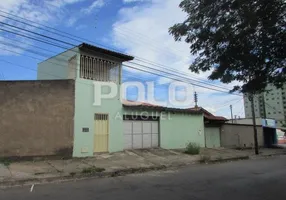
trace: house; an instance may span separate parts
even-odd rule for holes
[[[216,116],[211,113],[205,109],[201,107],[195,107],[190,109],[195,110],[199,110],[203,113],[204,117],[204,123],[205,143],[205,147],[208,148],[216,148],[221,147],[221,133],[222,127],[226,121],[228,121],[229,120],[224,117],[220,116]]]
[[[202,110],[192,109],[180,109],[170,108],[143,103],[136,103],[128,101],[121,101],[120,91],[122,72],[122,63],[134,59],[130,56],[84,43],[48,59],[38,64],[37,80],[27,82],[23,81],[17,82],[0,82],[0,86],[5,92],[0,94],[6,96],[2,103],[0,110],[7,116],[0,123],[0,133],[9,133],[4,136],[0,134],[0,141],[7,144],[0,147],[0,156],[32,156],[61,155],[77,157],[87,157],[102,152],[116,152],[128,149],[157,148],[172,149],[185,148],[188,142],[194,142],[205,148],[204,119]],[[16,139],[8,144],[7,140],[12,138]],[[9,108],[13,110],[12,114],[9,113]],[[112,84],[112,88],[104,87]],[[8,118],[14,119],[13,124]],[[112,91],[115,95],[108,95]],[[98,98],[101,94],[103,98]],[[99,90],[98,85],[102,86]]]

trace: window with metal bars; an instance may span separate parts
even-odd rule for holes
[[[97,58],[84,55],[81,55],[80,64],[80,78],[88,79],[98,81],[107,82],[111,82],[120,83],[120,73],[121,67],[120,63],[113,62],[102,59]]]
[[[97,113],[94,115],[94,119],[97,120],[108,120],[108,114],[100,114]]]

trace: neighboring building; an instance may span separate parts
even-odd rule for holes
[[[282,89],[278,89],[273,86],[268,86],[267,89],[270,92],[264,92],[263,94],[257,95],[254,99],[254,101],[255,117],[275,119],[277,124],[277,127],[282,127],[284,123],[285,125],[286,123],[286,83]],[[246,96],[244,96],[244,102],[245,114],[246,118],[252,118],[251,106],[250,102]]]
[[[232,124],[239,124],[252,125],[253,123],[253,119],[251,118],[237,118],[235,119],[229,120],[225,123]],[[255,119],[256,125],[261,126],[262,126],[263,118],[259,117],[256,117]]]
[[[210,148],[216,148],[221,147],[221,128],[222,126],[228,119],[225,118],[220,116],[216,116],[212,114],[203,108],[201,107],[196,108],[200,110],[203,112],[204,116],[205,135],[205,147]]]
[[[114,152],[121,151],[125,149],[135,149],[161,147],[167,149],[185,148],[188,142],[194,142],[203,147],[205,146],[205,141],[203,115],[201,111],[197,110],[169,108],[142,103],[138,105],[127,101],[122,104],[118,87],[117,93],[113,98],[103,99],[100,106],[94,105],[94,97],[98,91],[94,89],[93,81],[104,83],[112,83],[117,86],[121,85],[122,62],[128,61],[133,59],[133,57],[94,46],[86,44],[82,44],[78,46],[42,62],[38,66],[38,80],[71,79],[75,80],[75,88],[74,127],[73,156],[78,157],[93,156],[94,153],[103,152]],[[103,88],[103,93],[109,93],[109,88]]]
[[[248,124],[231,124],[227,123],[222,125],[221,130],[221,145],[222,147],[231,148],[254,148],[254,141],[253,126]],[[265,139],[263,128],[262,126],[257,126],[257,130],[258,146],[260,147],[265,146],[265,144],[264,137]]]
[[[253,121],[251,118],[238,118],[240,119],[235,119],[227,121],[223,126],[222,137],[222,146],[227,147],[232,147],[230,146],[242,148],[249,147],[253,147],[254,142],[254,138]],[[258,135],[258,142],[259,146],[270,147],[277,145],[276,122],[274,119],[255,118]]]

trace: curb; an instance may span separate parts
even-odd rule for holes
[[[265,155],[255,155],[251,156],[251,159],[253,159],[266,158],[278,156],[282,156],[286,155],[286,151],[285,153],[280,153]]]
[[[0,189],[3,189],[13,187],[19,187],[29,185],[35,185],[49,183],[57,182],[58,183],[64,182],[75,181],[83,180],[100,178],[115,177],[122,176],[130,174],[142,173],[150,171],[154,171],[165,170],[168,168],[164,165],[159,165],[161,166],[155,166],[142,168],[130,168],[118,170],[111,172],[99,172],[88,174],[69,175],[63,176],[58,176],[46,178],[31,178],[22,180],[18,180],[6,181],[0,182]]]
[[[33,178],[22,180],[16,180],[6,181],[0,182],[0,189],[3,189],[13,187],[18,187],[30,185],[36,185],[50,183],[58,183],[84,180],[101,178],[114,177],[122,176],[130,174],[143,173],[151,171],[158,171],[170,169],[179,168],[195,165],[210,164],[222,163],[243,160],[248,160],[254,158],[249,156],[240,156],[238,157],[222,159],[217,159],[211,160],[204,162],[196,161],[192,163],[182,164],[176,164],[165,166],[167,165],[161,165],[149,167],[130,168],[122,169],[110,172],[97,172],[89,174],[80,174],[72,175],[58,176],[46,178]],[[281,154],[263,155],[259,157],[262,158],[282,155],[286,155],[286,153],[279,153]]]

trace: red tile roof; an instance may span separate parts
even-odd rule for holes
[[[212,114],[203,108],[201,107],[196,107],[184,109],[174,108],[165,107],[148,103],[144,102],[139,102],[124,100],[123,102],[123,106],[125,107],[134,108],[151,109],[165,111],[177,112],[188,113],[203,113],[205,119],[213,121],[227,121],[229,120],[224,117],[220,116],[216,116]]]
[[[142,109],[146,109],[162,111],[178,112],[183,113],[200,114],[204,113],[199,109],[195,108],[182,109],[180,108],[173,108],[161,106],[143,102],[136,102],[132,101],[124,100],[122,104],[123,104],[123,107],[130,108]]]
[[[192,108],[189,109],[200,109],[204,114],[204,118],[208,120],[217,121],[227,121],[229,120],[224,117],[220,116],[216,116],[211,113],[203,108],[201,107],[194,108],[196,107]]]

